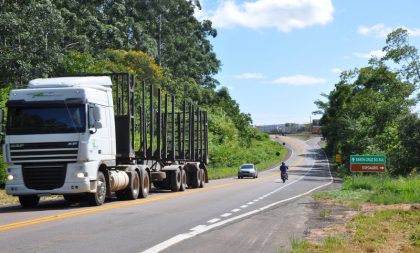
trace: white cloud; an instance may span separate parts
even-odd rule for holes
[[[234,0],[223,0],[215,11],[208,12],[205,16],[212,21],[214,26],[217,28],[245,27],[253,29],[264,28],[275,28],[281,31],[286,32],[290,31],[296,28],[303,28],[308,26],[320,24],[324,25],[332,21],[333,17],[334,8],[331,0],[256,0],[245,2],[241,4],[237,4]]]
[[[384,38],[390,33],[394,30],[398,28],[399,27],[393,27],[385,26],[384,24],[380,23],[375,25],[368,27],[370,26],[359,26],[357,32],[362,35],[368,36],[372,35],[373,36]],[[409,28],[402,26],[400,27],[403,28],[407,30],[410,36],[420,36],[420,29],[418,28]]]
[[[354,53],[354,56],[361,58],[368,59],[373,58],[371,57],[382,58],[384,56],[385,56],[386,53],[381,50],[376,50],[372,51],[368,53],[360,53],[358,52]]]
[[[279,84],[286,84],[294,86],[306,86],[318,84],[322,84],[326,82],[327,81],[323,78],[317,78],[312,76],[300,75],[294,75],[290,76],[286,76],[278,78],[272,81],[272,83]]]
[[[342,69],[338,68],[333,68],[332,67],[331,72],[336,73],[341,73],[344,71]]]
[[[238,75],[237,76],[236,74],[235,79],[243,79],[247,80],[254,79],[263,79],[264,77],[262,73],[243,73]]]

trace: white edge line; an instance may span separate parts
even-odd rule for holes
[[[209,220],[208,223],[214,223],[220,220],[219,218],[216,218]]]
[[[330,168],[328,158],[327,159],[327,165],[329,170],[330,178],[330,182],[327,183],[314,188],[306,192],[296,195],[292,197],[275,202],[265,206],[243,214],[213,224],[191,232],[177,235],[142,252],[143,253],[156,253],[161,251],[167,248],[180,242],[193,237],[197,235],[201,234],[217,227],[219,227],[231,222],[263,211],[267,209],[285,202],[299,198],[319,189],[329,185],[333,183],[333,179]],[[300,179],[289,184],[289,185],[296,182],[300,180]],[[325,158],[326,156],[324,151]]]
[[[206,226],[204,225],[199,225],[195,227],[190,229],[190,231],[194,231],[202,228]]]

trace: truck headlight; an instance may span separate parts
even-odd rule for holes
[[[88,176],[88,173],[86,172],[78,172],[76,175],[77,178],[84,178]]]
[[[8,174],[7,176],[7,180],[10,181],[11,181],[15,178],[14,177],[12,174]]]

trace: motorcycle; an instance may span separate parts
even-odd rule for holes
[[[283,182],[284,184],[287,179],[288,181],[288,175],[286,171],[282,172],[281,173],[281,178]]]

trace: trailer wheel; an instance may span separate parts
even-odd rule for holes
[[[139,197],[142,198],[147,198],[148,194],[149,194],[150,186],[150,178],[148,173],[146,170],[142,170],[140,173],[140,186]]]
[[[205,173],[203,169],[200,169],[199,173],[200,175],[199,188],[203,188],[204,187],[205,179]]]
[[[17,196],[19,197],[19,201],[22,207],[27,208],[29,208],[37,206],[39,202],[40,198],[39,196],[35,195],[20,195],[22,196]]]
[[[194,188],[198,188],[200,184],[200,174],[199,169],[196,170],[191,173],[191,187]]]
[[[170,173],[171,185],[171,191],[176,192],[180,190],[182,178],[182,174],[180,170],[181,169],[176,169],[178,170],[175,170]]]
[[[107,188],[106,190],[106,184],[105,177],[102,171],[98,171],[97,184],[97,188],[95,193],[88,193],[87,197],[87,201],[90,205],[95,206],[99,206],[103,204],[105,201]]]
[[[180,189],[178,190],[182,191],[186,191],[185,190],[187,187],[187,178],[186,171],[183,169],[179,170],[181,171],[181,180]]]

